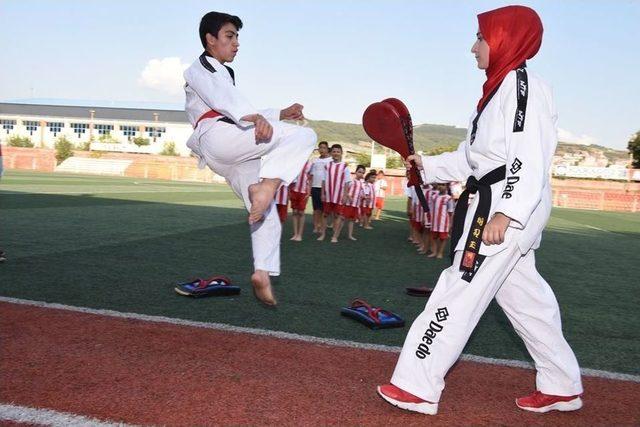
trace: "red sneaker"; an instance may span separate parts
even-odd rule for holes
[[[402,409],[421,413],[431,415],[437,414],[438,404],[426,401],[395,386],[391,384],[379,386],[377,388],[378,394],[386,401],[391,404]]]
[[[545,394],[539,391],[535,391],[534,393],[528,396],[522,397],[516,399],[516,404],[520,409],[540,413],[545,413],[553,410],[564,411],[572,411],[580,409],[583,405],[581,395],[567,396],[558,396]]]

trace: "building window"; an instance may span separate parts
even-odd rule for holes
[[[64,123],[60,122],[47,122],[47,126],[49,130],[49,131],[53,133],[54,137],[59,133],[60,133],[62,128],[64,127]]]
[[[36,132],[39,126],[39,122],[37,121],[24,121],[24,124],[27,130],[30,134],[32,136],[34,132]]]
[[[95,123],[94,128],[101,135],[108,135],[113,131],[114,127],[113,125],[105,124],[96,124]]]
[[[157,138],[162,137],[165,132],[166,134],[166,128],[164,127],[145,127],[145,131],[149,137],[153,138]]]
[[[6,132],[6,134],[9,134],[13,129],[16,124],[16,120],[0,119],[0,124],[2,127]]]
[[[74,132],[77,136],[79,139],[84,133],[85,135],[87,128],[88,130],[89,125],[85,123],[71,123],[70,125]]]
[[[136,126],[132,126],[122,125],[121,124],[120,129],[124,135],[130,138],[131,137],[135,137],[137,133],[138,127]]]

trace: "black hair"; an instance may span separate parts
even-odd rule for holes
[[[242,28],[243,24],[239,17],[225,13],[212,11],[204,15],[200,21],[199,32],[200,39],[203,46],[206,50],[207,45],[206,40],[206,34],[210,34],[217,38],[221,27],[226,24],[229,23],[233,24],[236,28],[236,30],[240,30]]]
[[[359,169],[363,169],[361,170],[366,171],[366,167],[363,165],[357,165],[356,169],[356,173]]]
[[[328,148],[329,148],[329,145],[327,141],[321,141],[318,143],[318,147],[321,147],[319,146],[324,145]]]
[[[370,173],[373,174],[377,174],[377,173],[376,169],[370,169]]]
[[[341,151],[343,150],[341,145],[339,144],[333,144],[330,148],[332,151],[335,148],[342,150]]]
[[[375,176],[375,172],[371,171],[368,173],[367,173],[364,179],[366,180],[364,181],[368,181],[372,176]]]

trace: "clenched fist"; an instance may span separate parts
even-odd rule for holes
[[[304,119],[304,115],[303,115],[302,111],[304,107],[300,104],[296,103],[280,111],[280,120],[300,120]]]

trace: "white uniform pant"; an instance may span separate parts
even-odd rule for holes
[[[212,170],[225,178],[237,196],[241,198],[249,211],[251,204],[248,193],[248,187],[264,178],[279,178],[287,185],[297,177],[314,148],[317,138],[315,132],[311,129],[280,122],[270,122],[273,127],[273,136],[269,142],[256,143],[253,127],[245,128],[219,121],[206,120],[199,124],[199,146],[191,148],[202,157]],[[274,276],[280,275],[280,253],[281,225],[274,202],[265,214],[265,220],[250,226],[255,270],[263,270]]]
[[[517,245],[513,243],[503,251],[491,256],[487,256],[470,283],[462,279],[463,272],[459,271],[461,252],[456,252],[454,264],[442,273],[425,309],[413,323],[407,337],[391,380],[392,384],[427,401],[438,402],[444,387],[444,376],[459,357],[472,332],[494,296],[526,346],[534,361],[537,372],[536,380],[537,390],[550,395],[570,396],[583,393],[579,367],[574,354],[563,336],[559,307],[552,290],[536,269],[534,250],[522,255]]]

